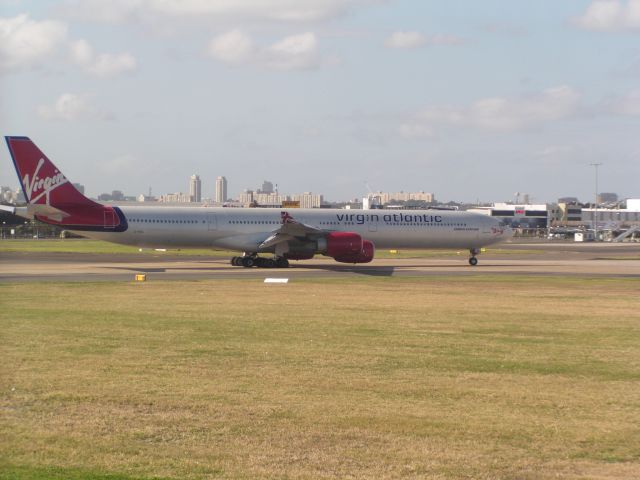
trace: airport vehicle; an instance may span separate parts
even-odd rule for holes
[[[25,218],[34,218],[95,239],[145,248],[215,248],[244,252],[230,260],[232,265],[247,267],[289,267],[289,260],[307,260],[318,254],[323,254],[343,263],[368,263],[374,258],[376,248],[464,248],[470,251],[469,263],[476,266],[481,247],[503,241],[511,236],[511,230],[502,226],[493,218],[470,212],[430,210],[356,210],[334,209],[284,209],[139,206],[117,206],[98,203],[82,195],[28,137],[5,136],[27,203],[24,207],[0,207]]]

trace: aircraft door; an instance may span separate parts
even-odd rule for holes
[[[217,230],[217,221],[216,214],[214,213],[207,213],[207,221],[208,229],[209,231],[213,231]]]
[[[378,224],[377,220],[370,220],[368,223],[368,231],[371,232],[377,232],[378,228]]]

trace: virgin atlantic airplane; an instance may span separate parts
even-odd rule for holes
[[[289,267],[289,260],[311,259],[315,254],[322,254],[344,263],[368,263],[374,258],[375,248],[391,249],[410,248],[464,248],[470,251],[469,264],[476,265],[481,247],[497,243],[511,237],[511,230],[501,226],[497,220],[483,215],[466,212],[429,210],[377,210],[297,209],[293,212],[274,208],[231,208],[104,205],[84,197],[28,137],[5,136],[27,203],[24,207],[0,206],[4,210],[26,218],[33,218],[94,239],[145,248],[163,248],[172,249],[195,248],[226,249],[243,253],[231,259],[231,265],[247,267]]]

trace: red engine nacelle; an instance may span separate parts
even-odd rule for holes
[[[336,261],[344,263],[366,263],[371,262],[374,257],[375,251],[375,247],[372,242],[367,240],[363,240],[363,246],[362,250],[359,254],[355,255],[345,255],[333,257]]]
[[[373,243],[367,240],[363,240],[359,234],[351,232],[332,232],[326,236],[325,240],[326,244],[324,249],[327,256],[333,257],[336,261],[344,263],[368,263],[373,259],[375,251]]]

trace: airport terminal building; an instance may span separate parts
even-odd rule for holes
[[[573,226],[593,225],[595,223],[597,214],[597,222],[600,227],[609,227],[613,228],[622,227],[631,227],[640,225],[640,199],[628,199],[613,207],[600,207],[596,208],[592,206],[584,207],[578,204],[569,204],[559,203],[553,223],[558,225]]]
[[[501,220],[505,225],[509,225],[511,228],[518,229],[535,230],[548,228],[550,216],[554,213],[554,209],[550,208],[547,204],[527,204],[521,205],[502,203],[496,203],[489,207],[474,207],[468,211],[484,214]]]

